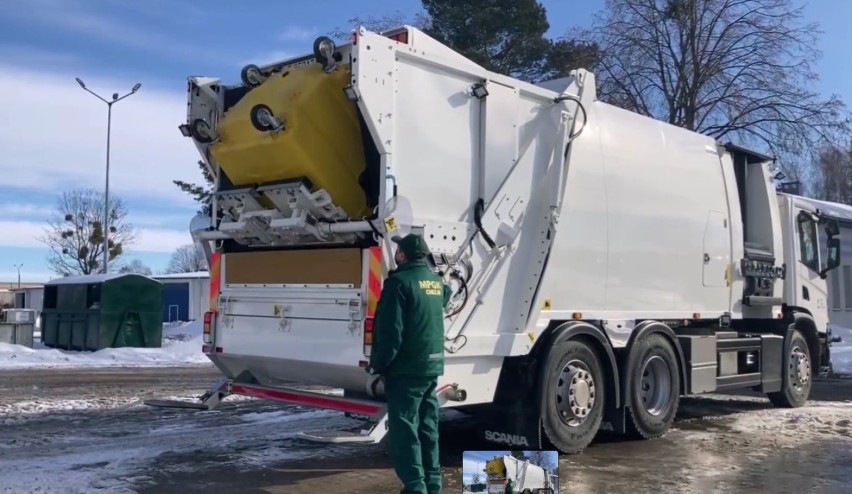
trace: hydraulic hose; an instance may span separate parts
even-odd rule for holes
[[[563,156],[567,158],[569,147],[571,142],[582,133],[586,126],[587,122],[587,113],[585,108],[579,98],[573,95],[565,95],[554,98],[554,102],[557,103],[568,100],[576,102],[580,111],[583,115],[583,124],[581,128],[570,135],[566,144]]]
[[[474,210],[474,222],[477,228],[477,230],[481,235],[483,239],[489,246],[492,249],[496,247],[495,243],[487,232],[483,229],[482,222],[482,217],[484,213],[484,199],[479,198],[476,203]]]

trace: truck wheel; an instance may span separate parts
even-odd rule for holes
[[[581,340],[568,340],[551,349],[544,364],[544,370],[540,393],[543,398],[542,423],[546,439],[557,449],[565,453],[575,453],[581,451],[592,441],[598,430],[602,419],[605,395],[605,384],[599,357],[591,346]]]
[[[661,334],[655,333],[644,337],[633,346],[634,359],[631,368],[627,369],[628,392],[632,401],[629,410],[630,420],[628,424],[630,435],[647,439],[661,436],[673,423],[679,405],[680,375],[675,351],[668,339]]]
[[[807,400],[810,394],[812,383],[811,377],[812,373],[812,365],[808,345],[802,333],[798,330],[793,330],[789,346],[789,350],[784,360],[784,370],[782,384],[782,390],[778,392],[767,393],[767,396],[772,404],[778,407],[789,408],[801,407]]]

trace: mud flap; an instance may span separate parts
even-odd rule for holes
[[[616,434],[623,435],[627,433],[627,413],[628,411],[626,407],[616,409],[612,407],[608,407],[604,412],[604,416],[600,426],[599,430]]]
[[[491,443],[505,447],[516,447],[531,450],[544,449],[540,416],[528,408],[495,406],[489,408],[489,413],[485,416],[479,417],[477,421],[478,431],[481,437]]]
[[[540,408],[540,400],[535,384],[537,364],[535,360],[515,357],[505,358],[493,404],[488,407],[489,413],[477,416],[477,423],[480,436],[490,443],[511,447],[527,448],[531,450],[542,449],[544,445]]]

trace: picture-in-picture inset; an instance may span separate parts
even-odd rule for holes
[[[554,451],[465,451],[463,455],[462,480],[464,494],[480,493],[489,494],[557,494],[559,482],[558,473],[558,453]]]

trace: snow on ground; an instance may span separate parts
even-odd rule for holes
[[[836,343],[831,346],[831,358],[834,372],[838,374],[847,374],[852,375],[852,329],[850,329],[832,326],[832,336],[838,336],[842,339],[840,343]]]
[[[122,409],[147,409],[143,398],[137,397],[122,397],[102,396],[97,398],[75,399],[41,399],[25,400],[4,404],[0,403],[0,425],[8,425],[20,423],[37,418],[42,414]],[[247,421],[276,421],[284,416],[284,412],[277,414],[273,412],[257,416],[246,414],[243,418]],[[156,396],[159,400],[173,401],[196,402],[200,394],[190,395],[168,395]],[[229,403],[237,403],[258,400],[255,398],[242,395],[228,395],[222,402]],[[315,387],[305,387],[309,391],[325,394],[343,396],[343,390],[333,388],[319,389]]]
[[[807,403],[805,407],[790,409],[770,409],[739,414],[733,424],[733,428],[742,432],[759,433],[772,440],[779,447],[792,446],[809,441],[842,437],[848,438],[852,429],[852,402],[832,402],[812,401]]]
[[[338,447],[326,445],[305,445],[294,439],[298,432],[308,429],[336,429],[350,427],[355,423],[338,413],[326,411],[310,412],[290,410],[282,411],[260,401],[213,412],[172,412],[154,409],[116,410],[100,415],[70,414],[71,424],[56,421],[56,416],[44,416],[43,421],[28,427],[38,427],[39,435],[20,428],[8,430],[8,445],[0,448],[0,492],[55,493],[87,493],[94,492],[129,493],[136,492],[135,486],[150,479],[153,471],[198,471],[230,465],[246,470],[263,469],[274,463],[290,459],[319,458],[341,454]]]
[[[5,404],[0,404],[0,425],[7,425],[15,423],[21,423],[29,419],[34,419],[43,414],[48,414],[89,411],[112,410],[122,408],[130,409],[134,408],[143,409],[147,407],[144,403],[144,399],[137,397],[117,397],[103,396],[97,398],[75,399],[40,399],[26,400]],[[192,402],[198,401],[199,394],[192,395],[158,396],[157,399]],[[239,395],[229,395],[223,401],[230,403],[256,400],[256,398]]]
[[[138,398],[118,397],[105,397],[98,398],[54,400],[46,399],[25,400],[7,404],[0,404],[0,425],[22,422],[23,416],[33,416],[46,413],[67,412],[72,412],[88,410],[105,410],[131,406],[141,402]]]
[[[95,367],[143,367],[195,365],[210,364],[209,359],[201,352],[202,342],[202,321],[195,321],[190,323],[164,324],[163,331],[163,342],[161,348],[110,348],[92,352],[71,351],[48,348],[38,341],[32,349],[21,345],[0,343],[0,369],[9,368]]]

